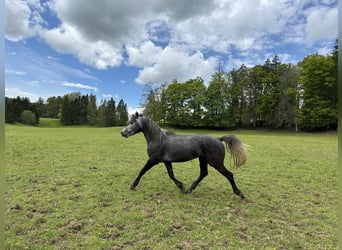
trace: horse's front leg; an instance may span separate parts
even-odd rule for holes
[[[150,160],[148,160],[144,166],[140,171],[137,177],[132,184],[130,188],[132,190],[134,190],[137,185],[139,184],[140,180],[144,174],[154,166],[157,164]]]
[[[163,164],[165,164],[169,177],[172,179],[177,186],[182,192],[185,192],[185,188],[183,183],[176,179],[173,172],[172,163],[170,162],[166,162]]]

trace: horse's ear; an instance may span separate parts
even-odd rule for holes
[[[140,116],[137,110],[135,114],[136,118],[138,118]]]

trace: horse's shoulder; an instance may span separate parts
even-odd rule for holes
[[[177,135],[173,132],[165,129],[161,129],[162,133],[165,135]]]

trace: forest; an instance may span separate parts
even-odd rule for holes
[[[249,128],[258,127],[291,129],[307,131],[328,130],[337,130],[338,118],[337,78],[338,71],[337,60],[338,48],[337,41],[331,54],[326,56],[315,54],[307,56],[301,61],[295,65],[281,63],[277,54],[271,59],[267,59],[263,65],[256,65],[252,67],[248,67],[243,64],[240,68],[225,72],[219,68],[212,77],[207,87],[201,78],[191,79],[182,83],[175,80],[171,83],[162,85],[156,88],[150,85],[145,86],[143,97],[144,114],[158,122],[180,127],[237,128]]]
[[[46,118],[56,118],[60,119],[60,123],[64,125],[87,125],[105,127],[118,126],[122,126],[126,124],[128,119],[128,115],[127,106],[121,98],[117,106],[113,98],[109,100],[102,100],[98,106],[97,104],[96,95],[82,95],[78,92],[74,92],[64,95],[65,96],[49,97],[44,103],[44,100],[40,98],[37,102],[31,103],[29,99],[21,97],[11,98],[5,97],[5,121],[8,123],[14,123],[18,122],[30,125],[34,125],[39,124],[39,120],[41,117]]]
[[[155,87],[150,84],[146,84],[142,96],[142,104],[144,115],[148,116],[158,123],[179,127],[234,128],[253,128],[257,127],[291,129],[307,131],[326,130],[336,130],[338,123],[337,77],[338,73],[338,41],[337,39],[330,55],[311,54],[295,65],[281,63],[279,58],[276,54],[272,59],[267,59],[263,65],[256,65],[250,68],[243,64],[239,68],[225,72],[219,67],[207,85],[200,76],[180,83],[176,80]],[[86,124],[94,126],[121,126],[126,124],[128,120],[127,104],[122,100],[116,105],[114,99],[102,100],[98,106],[95,95],[82,95],[78,93],[72,93],[62,96],[50,97],[45,101],[41,99],[32,104],[28,98],[5,98],[5,121],[9,123],[20,122],[33,125],[38,124],[40,117],[59,118],[62,125],[81,125]]]

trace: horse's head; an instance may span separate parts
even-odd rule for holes
[[[133,135],[142,131],[142,126],[141,119],[142,115],[139,115],[137,111],[136,114],[132,115],[131,119],[130,119],[129,123],[126,127],[122,129],[121,134],[122,136],[127,138]]]

